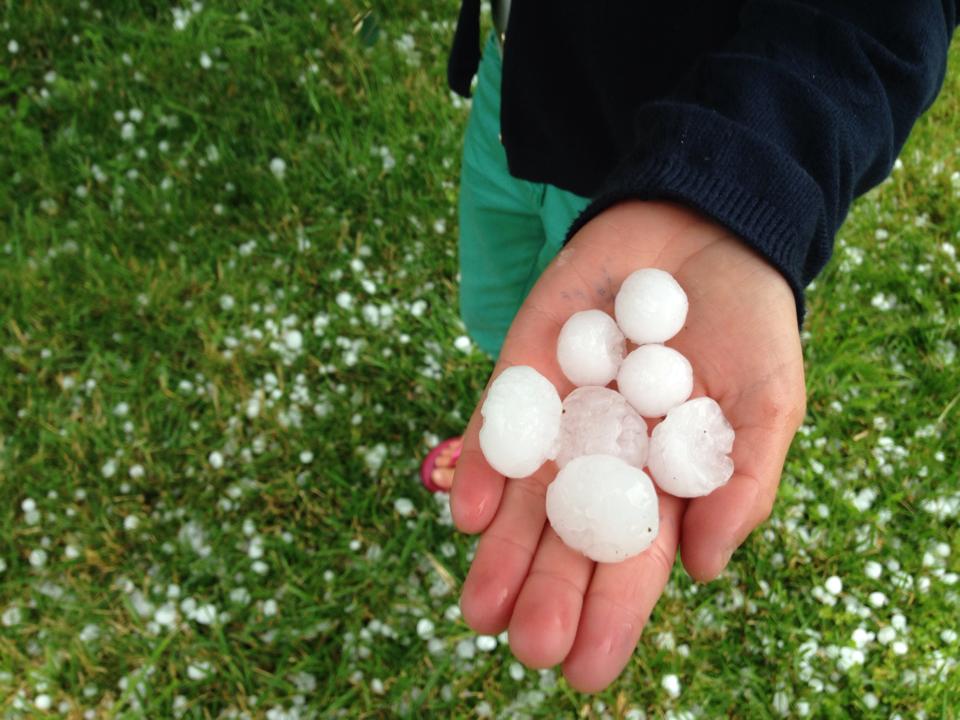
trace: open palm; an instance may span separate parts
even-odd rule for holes
[[[480,411],[475,411],[466,432],[452,491],[453,516],[461,531],[483,533],[460,600],[465,620],[478,632],[495,634],[508,627],[511,648],[520,661],[535,668],[561,664],[571,686],[584,691],[601,690],[616,678],[631,656],[647,618],[667,582],[679,546],[686,569],[697,580],[712,580],[724,567],[735,549],[770,513],[787,449],[804,413],[803,367],[793,292],[777,271],[729,232],[692,211],[668,204],[628,201],[601,214],[579,232],[541,276],[513,322],[492,377],[511,365],[531,365],[555,384],[562,398],[574,388],[559,369],[555,354],[558,333],[566,319],[577,311],[597,307],[612,314],[614,296],[625,276],[641,267],[658,267],[672,273],[688,293],[690,308],[684,329],[668,343],[689,358],[695,374],[694,396],[707,394],[717,400],[737,432],[732,455],[736,470],[730,482],[710,495],[688,501],[660,493],[660,536],[646,552],[619,564],[597,564],[565,546],[546,521],[544,492],[557,471],[552,462],[525,479],[506,480],[488,465],[479,450]]]

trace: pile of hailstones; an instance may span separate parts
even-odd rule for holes
[[[493,382],[481,409],[480,446],[490,466],[511,479],[531,475],[550,459],[560,468],[546,494],[546,512],[551,524],[566,545],[598,562],[619,562],[642,552],[655,540],[659,527],[658,497],[650,478],[642,469],[647,466],[659,488],[677,497],[703,497],[727,482],[732,475],[734,431],[717,403],[707,396],[689,400],[693,386],[693,367],[681,353],[663,345],[683,327],[689,306],[685,292],[668,272],[647,267],[628,275],[615,299],[615,320],[600,309],[577,312],[564,325],[558,338],[557,359],[564,374],[577,387],[562,402],[554,385],[531,366],[513,366],[503,371]],[[664,418],[648,437],[646,419]],[[626,355],[626,339],[639,346]],[[618,391],[605,387],[615,379]]]

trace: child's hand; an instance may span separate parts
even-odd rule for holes
[[[519,660],[532,667],[562,666],[570,685],[585,692],[603,689],[617,677],[632,654],[642,628],[667,582],[678,546],[687,571],[697,580],[711,580],[725,567],[732,553],[771,510],[787,449],[804,415],[805,397],[802,356],[793,293],[778,271],[727,231],[694,212],[667,203],[627,202],[606,211],[583,228],[545,271],[517,315],[504,344],[494,375],[509,365],[531,365],[553,382],[563,398],[572,388],[559,369],[554,353],[562,323],[574,312],[598,307],[612,314],[614,295],[627,274],[640,267],[659,267],[672,273],[688,294],[690,305],[685,328],[669,343],[692,361],[695,377],[694,396],[706,394],[716,399],[737,432],[732,454],[736,471],[728,484],[708,496],[687,501],[661,494],[660,534],[649,550],[621,564],[597,564],[562,544],[545,519],[545,491],[557,468],[549,462],[530,478],[506,480],[487,465],[479,450],[480,414],[475,411],[467,429],[452,492],[453,517],[464,532],[484,532],[460,599],[465,619],[479,633],[496,634],[508,627],[511,648]]]

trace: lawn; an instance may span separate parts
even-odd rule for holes
[[[446,90],[444,69],[457,3],[228,0],[200,4],[28,0],[0,8],[0,682],[1,716],[78,718],[575,717],[595,718],[818,717],[950,718],[960,716],[960,356],[960,52],[954,51],[946,90],[916,128],[890,179],[857,202],[838,238],[833,260],[811,290],[804,336],[810,411],[790,453],[774,514],[715,583],[694,585],[678,564],[631,663],[616,684],[594,697],[573,692],[555,670],[528,671],[512,659],[505,637],[477,637],[461,620],[456,601],[476,540],[456,533],[445,500],[425,493],[416,477],[419,459],[439,439],[462,430],[492,365],[467,339],[457,314],[456,205],[460,144],[469,106]]]

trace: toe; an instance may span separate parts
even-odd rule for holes
[[[462,444],[462,442],[458,440],[450,443],[442,449],[437,456],[436,463],[438,467],[452,467],[455,463],[455,459],[459,454]]]
[[[448,490],[452,487],[454,475],[454,470],[451,468],[439,467],[434,469],[431,475],[431,479],[435,485],[443,490]]]

